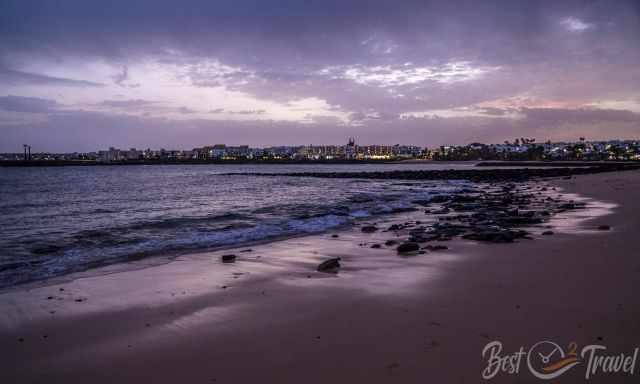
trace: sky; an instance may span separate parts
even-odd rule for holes
[[[22,152],[22,144],[31,144],[33,152],[93,151],[109,147],[185,149],[216,144],[263,146],[280,145],[343,144],[351,136],[360,144],[410,144],[430,147],[474,142],[497,143],[522,137],[556,141],[579,139],[640,138],[640,0],[489,1],[273,0],[109,0],[68,0],[62,1],[0,0],[0,152]]]

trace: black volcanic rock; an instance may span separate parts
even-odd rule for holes
[[[378,230],[378,228],[374,225],[366,225],[361,228],[361,231],[365,233],[372,233]]]
[[[236,255],[232,254],[228,254],[226,255],[222,255],[221,260],[225,263],[231,263],[235,262],[236,258]]]
[[[396,249],[398,253],[405,253],[416,252],[420,250],[420,247],[418,243],[412,242],[405,242],[397,247]]]
[[[337,273],[338,270],[341,266],[340,262],[341,258],[337,257],[339,258],[332,258],[324,261],[317,266],[317,271],[321,272],[330,273]]]
[[[486,229],[478,231],[462,236],[465,239],[473,240],[477,241],[497,243],[510,243],[517,239],[527,237],[527,231],[499,230]]]

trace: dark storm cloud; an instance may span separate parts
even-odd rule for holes
[[[43,113],[50,112],[57,108],[60,105],[55,101],[46,99],[8,95],[4,97],[0,97],[0,110],[3,110],[13,112],[36,113]]]
[[[101,102],[100,105],[115,108],[134,108],[145,107],[150,106],[156,104],[156,102],[147,100],[137,99],[130,100],[106,100]]]
[[[121,70],[121,72],[119,72],[112,76],[112,79],[114,83],[120,86],[130,88],[136,88],[140,86],[140,84],[131,82],[130,83],[128,66],[124,65]]]
[[[180,48],[197,55],[225,57],[228,62],[272,70],[281,70],[283,66],[353,63],[354,59],[368,59],[380,62],[406,60],[420,62],[436,62],[453,57],[466,57],[493,63],[525,63],[545,59],[551,54],[566,56],[567,49],[580,49],[580,44],[596,42],[603,46],[609,35],[624,35],[628,42],[634,41],[629,32],[637,32],[638,6],[636,1],[617,1],[613,7],[607,1],[517,1],[507,0],[486,2],[470,1],[416,1],[391,2],[380,0],[328,1],[198,0],[178,4],[169,0],[124,0],[101,1],[68,0],[63,2],[24,0],[5,0],[0,7],[0,33],[3,50],[34,50],[51,54],[97,55],[110,59],[156,53],[165,48]],[[552,44],[549,40],[562,26],[558,21],[569,16],[579,17],[598,27],[585,31],[581,41]],[[390,58],[377,58],[377,54],[395,45],[394,56]]]
[[[20,86],[28,85],[49,86],[87,87],[101,87],[105,84],[82,80],[78,80],[56,77],[42,75],[8,69],[0,67],[0,84]]]
[[[123,66],[122,70],[123,71],[112,76],[114,83],[121,85],[124,81],[128,79],[128,68],[127,66]]]

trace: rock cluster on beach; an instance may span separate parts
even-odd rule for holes
[[[446,250],[450,248],[440,243],[458,238],[487,243],[512,243],[521,239],[533,239],[533,232],[546,236],[555,234],[546,224],[555,214],[575,210],[586,208],[586,203],[572,200],[563,195],[554,187],[549,187],[545,183],[529,182],[516,183],[512,182],[494,183],[478,183],[451,192],[435,194],[427,198],[411,201],[415,206],[421,208],[426,216],[426,220],[413,220],[388,224],[386,228],[366,223],[360,227],[361,232],[373,236],[374,233],[393,233],[395,238],[380,241],[368,246],[373,249],[381,249],[383,245],[396,250],[399,255],[414,255]],[[337,272],[340,267],[340,259],[334,258],[322,262],[316,269],[322,272]],[[608,230],[610,226],[602,225],[598,230]],[[365,246],[366,242],[359,245]]]
[[[448,241],[457,238],[488,243],[512,243],[521,239],[533,239],[531,229],[538,226],[537,233],[546,237],[554,234],[545,223],[557,213],[586,208],[585,203],[571,200],[559,193],[556,188],[547,185],[542,178],[570,178],[574,175],[636,169],[640,166],[615,165],[566,168],[524,168],[453,170],[422,170],[379,172],[311,172],[267,174],[253,174],[260,176],[272,176],[422,180],[467,180],[474,183],[470,186],[451,192],[437,194],[412,201],[413,207],[402,209],[406,211],[422,209],[428,218],[424,221],[418,220],[392,224],[385,229],[372,224],[365,224],[360,229],[362,233],[371,235],[378,232],[393,232],[397,239],[388,239],[368,246],[372,249],[381,249],[383,243],[385,247],[394,247],[399,255],[412,255],[450,249],[444,245],[427,243]],[[337,272],[340,267],[339,259],[329,259],[318,265],[317,270],[324,272]],[[601,225],[597,229],[603,231],[611,229],[606,225]],[[363,247],[369,244],[361,243]]]
[[[586,208],[586,203],[572,200],[558,191],[556,187],[548,186],[545,182],[530,181],[526,182],[499,182],[477,183],[446,193],[436,193],[430,196],[412,201],[414,210],[422,209],[426,219],[390,223],[385,227],[368,223],[362,225],[359,230],[365,234],[378,237],[378,242],[372,243],[360,243],[361,246],[368,246],[372,249],[380,249],[384,247],[395,249],[398,254],[407,256],[447,250],[449,247],[440,243],[459,238],[486,243],[511,243],[523,239],[533,239],[533,232],[546,237],[554,234],[547,223],[555,214]],[[316,269],[322,272],[337,272],[340,267],[339,258],[324,261]],[[384,233],[393,233],[394,239],[379,239]],[[611,229],[606,225],[601,225],[597,229],[604,231]]]
[[[396,247],[398,253],[410,253],[422,249],[433,251],[446,249],[446,246],[435,245],[419,246],[425,243],[447,241],[457,237],[480,242],[501,243],[510,243],[520,239],[532,239],[529,229],[533,226],[541,226],[557,213],[584,208],[584,203],[565,199],[552,188],[531,183],[495,183],[491,184],[480,184],[472,188],[467,188],[448,194],[433,195],[431,199],[418,200],[413,203],[423,208],[426,215],[434,219],[429,223],[418,221],[392,224],[384,231],[407,235],[406,240]],[[395,240],[389,240],[384,244],[388,246],[396,244]],[[553,231],[545,230],[541,234],[552,235]]]

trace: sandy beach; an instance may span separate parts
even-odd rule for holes
[[[552,179],[547,183],[592,200],[591,218],[585,220],[584,213],[552,220],[554,236],[541,236],[542,229],[532,230],[534,240],[522,240],[512,244],[482,244],[460,239],[447,243],[450,249],[409,257],[398,256],[394,247],[370,248],[392,236],[389,232],[362,233],[358,227],[237,249],[181,256],[173,260],[140,260],[125,268],[114,266],[39,285],[24,286],[0,295],[0,383],[176,383],[427,383],[480,383],[487,363],[481,352],[490,341],[501,341],[505,355],[544,340],[553,340],[566,350],[569,343],[604,345],[611,354],[631,354],[640,343],[640,298],[637,294],[637,276],[640,271],[638,238],[640,171],[578,175],[570,179]],[[540,382],[523,363],[518,374],[499,373],[488,382]],[[332,257],[341,257],[343,266],[338,274],[316,272],[317,263]],[[623,373],[609,374],[597,372],[588,380],[594,382],[629,382],[635,378]],[[553,382],[585,382],[585,361]],[[372,220],[381,228],[393,221],[415,218],[415,212]],[[236,263],[221,263],[221,254],[237,254]],[[612,226],[609,231],[596,230],[599,225]]]

